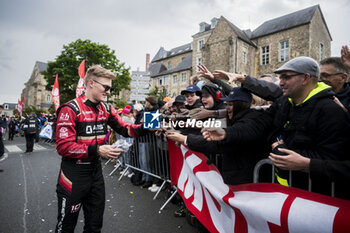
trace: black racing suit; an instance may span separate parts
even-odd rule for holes
[[[85,221],[84,232],[101,232],[105,202],[105,188],[101,165],[101,160],[97,153],[97,145],[104,144],[107,131],[107,125],[109,125],[118,133],[125,137],[132,136],[136,136],[145,133],[141,125],[130,124],[122,120],[113,107],[104,103],[99,103],[95,104],[88,100],[84,94],[64,105],[57,110],[57,127],[56,131],[57,143],[57,151],[62,157],[61,167],[58,179],[57,187],[58,207],[58,222],[56,228],[56,232],[73,232],[76,225],[79,213],[80,207],[83,207]]]

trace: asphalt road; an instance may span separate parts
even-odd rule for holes
[[[60,163],[60,157],[57,153],[54,145],[41,142],[35,145],[33,154],[24,154],[25,148],[25,141],[23,137],[15,137],[14,141],[4,141],[5,147],[5,151],[9,154],[9,158],[0,164],[0,233],[17,233],[21,232],[28,233],[54,232],[57,218],[57,202],[55,189]],[[157,199],[153,200],[154,193],[140,187],[132,185],[129,178],[125,177],[119,182],[119,171],[111,176],[107,176],[113,170],[113,164],[108,164],[104,169],[106,188],[106,201],[104,217],[104,225],[102,231],[107,233],[114,232],[126,233],[143,232],[172,233],[181,232],[197,232],[194,228],[187,223],[185,218],[178,218],[174,217],[174,213],[179,207],[173,204],[169,203],[161,213],[157,213],[165,201],[165,193],[161,192]],[[83,213],[81,211],[75,232],[82,232],[83,226]]]

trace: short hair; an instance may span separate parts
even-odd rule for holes
[[[320,61],[320,65],[332,65],[336,68],[337,72],[346,73],[347,75],[349,71],[346,67],[342,62],[340,57],[329,57]]]
[[[100,65],[93,65],[87,70],[85,78],[85,83],[89,82],[94,77],[100,78],[101,77],[107,78],[113,80],[116,78],[115,74],[111,71],[105,68]]]
[[[0,108],[3,109],[4,109],[3,105],[0,105]]]

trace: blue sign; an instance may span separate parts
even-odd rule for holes
[[[160,120],[161,113],[160,115],[159,110],[155,111],[157,112],[144,112],[143,117],[144,122],[143,124],[145,129],[160,129],[161,125],[161,118]]]

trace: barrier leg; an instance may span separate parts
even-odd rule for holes
[[[122,164],[118,161],[116,162],[119,163],[115,165],[115,167],[109,175],[110,177]]]
[[[153,200],[155,200],[164,186],[166,182],[166,181],[165,179],[157,192],[154,197]]]
[[[161,212],[165,207],[172,199],[173,197],[174,199],[174,197],[177,193],[177,188],[176,190],[171,196],[163,205],[160,209],[159,211],[159,215]]]
[[[106,166],[112,159],[111,158],[107,160],[105,164]]]
[[[122,174],[120,176],[118,180],[119,181],[122,179],[125,174],[129,169],[129,166],[125,164],[126,167]]]

